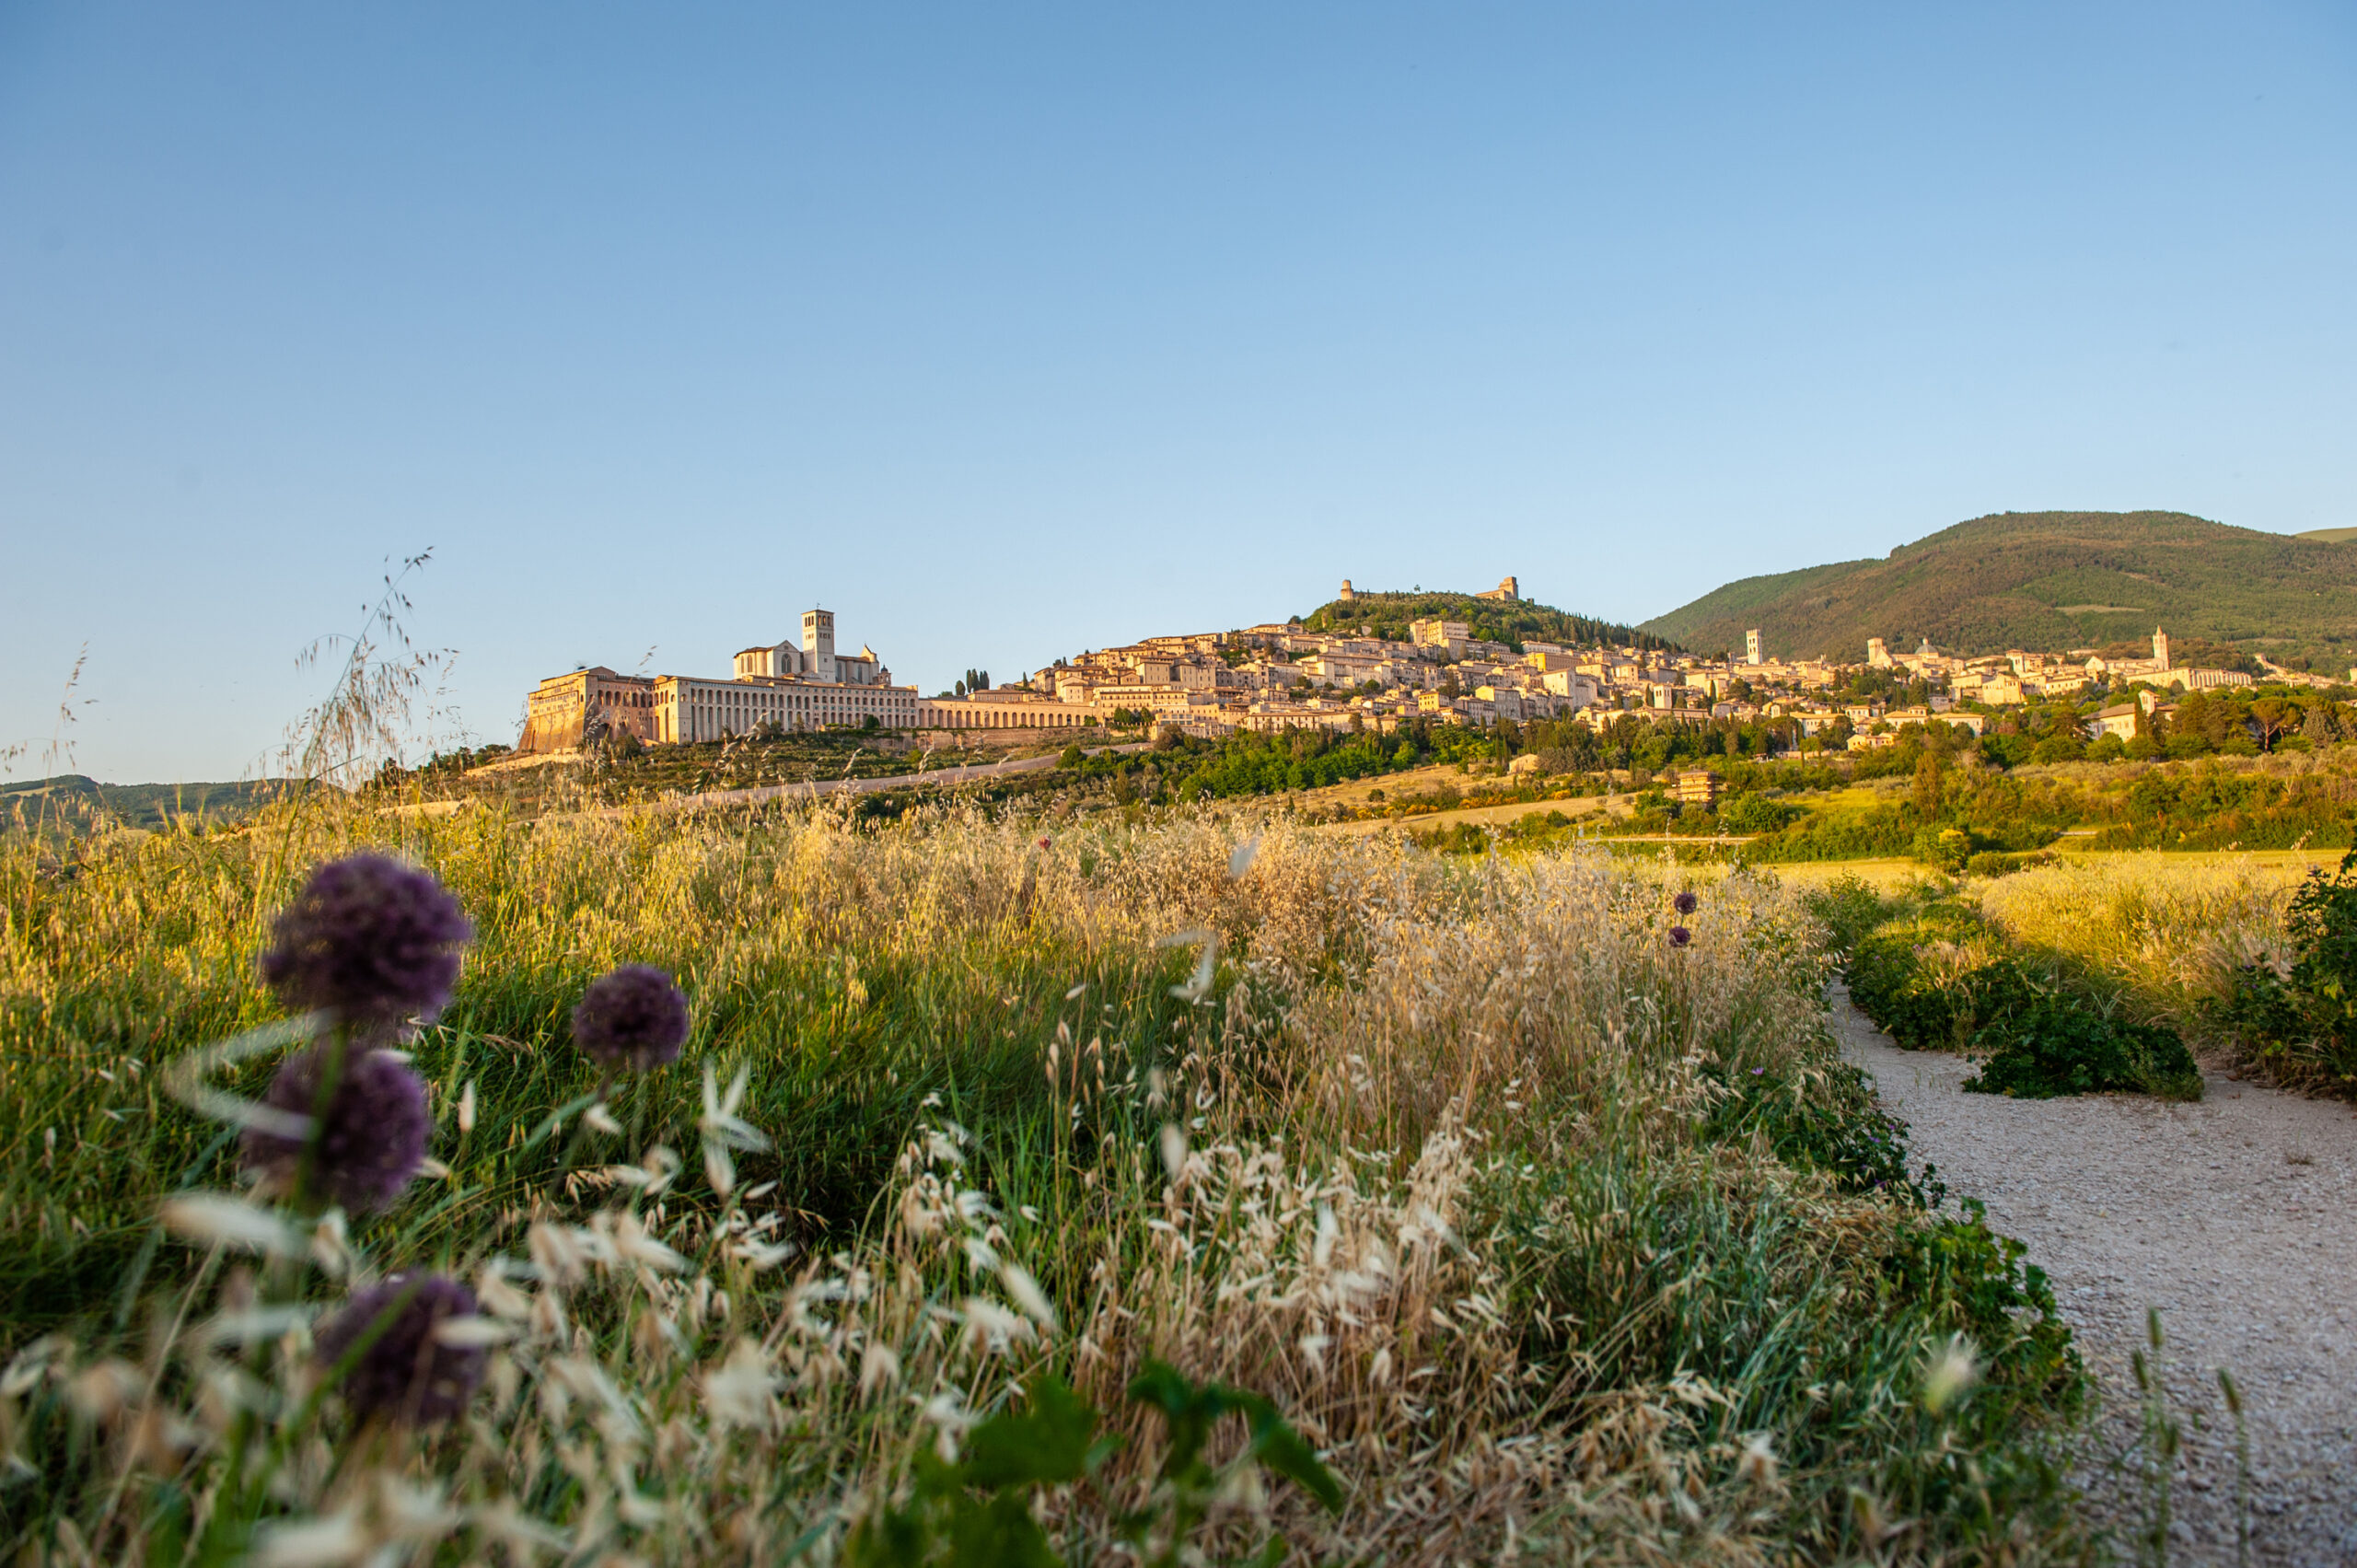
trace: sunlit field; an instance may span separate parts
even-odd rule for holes
[[[2293,894],[2313,865],[2335,864],[2339,855],[2142,854],[2094,857],[2029,869],[1989,881],[1977,894],[1981,910],[2014,942],[2066,955],[2124,990],[2154,1015],[2192,1026],[2204,1003],[2223,999],[2233,970],[2285,950],[2285,915]]]
[[[880,825],[820,811],[517,819],[492,807],[404,821],[319,797],[272,807],[240,829],[9,847],[0,864],[0,1149],[9,1184],[0,1269],[2,1546],[26,1562],[294,1562],[947,1561],[959,1519],[1027,1520],[1067,1561],[1224,1559],[1268,1550],[1303,1561],[2036,1562],[2076,1553],[2054,1458],[2081,1380],[2041,1282],[1982,1227],[1906,1183],[1896,1136],[1823,1031],[1826,935],[1785,883],[1712,871],[1684,913],[1674,864],[1585,853],[1461,857],[1190,809],[1124,823],[928,807]],[[433,1165],[386,1214],[300,1215],[245,1185],[234,1133],[167,1093],[169,1066],[193,1050],[285,1016],[256,972],[277,915],[317,865],[373,846],[432,870],[474,923],[455,998],[408,1046],[431,1091]],[[318,1316],[392,1272],[432,1270],[473,1290],[482,1377],[448,1421],[360,1420],[316,1350]],[[591,978],[631,960],[675,973],[693,1009],[680,1061],[607,1083],[566,1021]],[[1180,1421],[1132,1386],[1158,1365],[1188,1388],[1262,1397],[1316,1459],[1297,1464],[1257,1416],[1220,1419],[1190,1469]],[[1101,1424],[1062,1460],[983,1476],[1014,1434],[1045,1452],[1063,1385]],[[250,1098],[275,1070],[264,1053],[214,1080]],[[190,1194],[243,1195],[238,1222]]]

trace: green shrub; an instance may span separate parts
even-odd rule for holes
[[[2357,1087],[2357,850],[2351,850],[2334,871],[2313,870],[2293,899],[2286,923],[2295,956],[2286,970],[2256,961],[2237,970],[2226,997],[2214,1006],[2212,1016],[2225,1033],[2270,1064],[2297,1078],[2325,1084],[2346,1093]]]
[[[1852,1000],[1900,1045],[1910,1050],[1960,1050],[1990,1024],[2026,1005],[2034,993],[2019,965],[2009,958],[1979,958],[1970,948],[1919,925],[1877,933],[1856,944],[1847,971]],[[1923,962],[1928,941],[1940,962]]]
[[[2109,1017],[2063,997],[2042,997],[2027,1007],[1980,1030],[1973,1039],[1972,1052],[1980,1062],[1980,1072],[1963,1086],[1968,1091],[2038,1098],[2131,1089],[2173,1099],[2200,1099],[2203,1083],[2189,1051],[2174,1030]]]
[[[2017,853],[1995,850],[1983,850],[1968,856],[1962,869],[1970,875],[1994,877],[2029,867],[2054,864],[2058,857],[2049,852]]]
[[[1717,808],[1720,823],[1729,832],[1764,834],[1777,832],[1805,814],[1804,807],[1755,794],[1744,794],[1736,796]]]
[[[1829,947],[1838,955],[1848,957],[1862,939],[1888,917],[1888,905],[1868,882],[1854,874],[1845,874],[1803,895],[1804,906],[1829,929]]]
[[[1779,1159],[1795,1167],[1827,1174],[1846,1192],[1899,1192],[1924,1205],[1935,1201],[1909,1173],[1906,1156],[1907,1124],[1881,1108],[1871,1075],[1852,1063],[1832,1062],[1791,1074],[1736,1069],[1730,1077],[1713,1071],[1709,1075],[1725,1082],[1730,1092],[1713,1109],[1709,1134],[1725,1142],[1758,1134]]]

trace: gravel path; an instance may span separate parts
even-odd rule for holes
[[[2173,1562],[2235,1563],[2233,1428],[2216,1385],[2216,1368],[2228,1368],[2243,1389],[2253,1448],[2253,1562],[2311,1568],[2357,1568],[2357,1118],[2347,1104],[2295,1098],[2211,1074],[2204,1101],[2182,1106],[2129,1095],[2026,1100],[1961,1092],[1971,1067],[1952,1054],[1900,1051],[1835,987],[1831,1020],[1846,1054],[1874,1074],[1887,1105],[1910,1125],[1913,1157],[1933,1163],[1953,1194],[1984,1200],[1992,1226],[2026,1243],[2028,1260],[2045,1268],[2103,1393],[2084,1476],[2095,1516],[2111,1527],[2128,1562],[2142,1511],[2139,1488],[2117,1461],[2135,1443],[2139,1407],[2128,1357],[2144,1341],[2147,1307],[2159,1307],[2167,1339],[2165,1385],[2185,1425],[2185,1458],[2174,1493]]]

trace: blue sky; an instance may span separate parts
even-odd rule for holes
[[[387,558],[435,550],[412,585],[418,641],[456,650],[444,731],[511,741],[530,681],[584,662],[718,674],[736,647],[784,636],[812,601],[928,692],[976,664],[1003,678],[1090,645],[1307,610],[1337,585],[1488,587],[1508,572],[1547,603],[1633,621],[1739,576],[1871,553],[1990,510],[2167,506],[2267,530],[2357,525],[2357,12],[2346,4],[985,6],[46,6],[0,0],[0,743],[47,739],[69,668],[87,645],[72,738],[81,770],[115,780],[228,778],[255,770],[321,680],[294,657],[314,637],[352,627]]]

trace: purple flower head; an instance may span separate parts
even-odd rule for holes
[[[688,1001],[669,975],[649,965],[625,965],[592,981],[572,1017],[575,1041],[583,1051],[608,1066],[643,1071],[669,1063],[678,1057],[690,1028]]]
[[[1682,890],[1676,895],[1672,901],[1675,910],[1680,916],[1689,916],[1694,913],[1699,905],[1699,900],[1696,894],[1689,890]]]
[[[424,1159],[430,1122],[424,1083],[412,1069],[390,1054],[354,1042],[345,1049],[343,1065],[325,1110],[324,1124],[313,1152],[310,1188],[353,1214],[386,1208],[418,1173]],[[307,1118],[313,1116],[332,1044],[321,1044],[286,1060],[262,1098],[270,1107]],[[302,1167],[306,1140],[249,1127],[242,1136],[246,1164],[289,1187]]]
[[[487,1355],[481,1346],[447,1344],[436,1338],[435,1329],[447,1319],[476,1316],[477,1301],[464,1285],[442,1275],[397,1273],[353,1296],[345,1307],[319,1328],[315,1340],[317,1361],[323,1369],[332,1369],[370,1330],[381,1328],[337,1385],[354,1414],[364,1418],[380,1415],[412,1425],[436,1424],[461,1414],[483,1377]]]
[[[1668,935],[1672,947],[1682,948],[1688,946],[1691,940],[1691,932],[1684,925],[1674,925],[1669,929]]]
[[[362,854],[321,865],[276,922],[273,945],[261,959],[262,976],[288,1006],[301,1010],[330,1009],[347,1023],[381,1024],[436,1016],[448,998],[460,965],[457,949],[473,935],[459,903],[430,874],[382,855]]]

